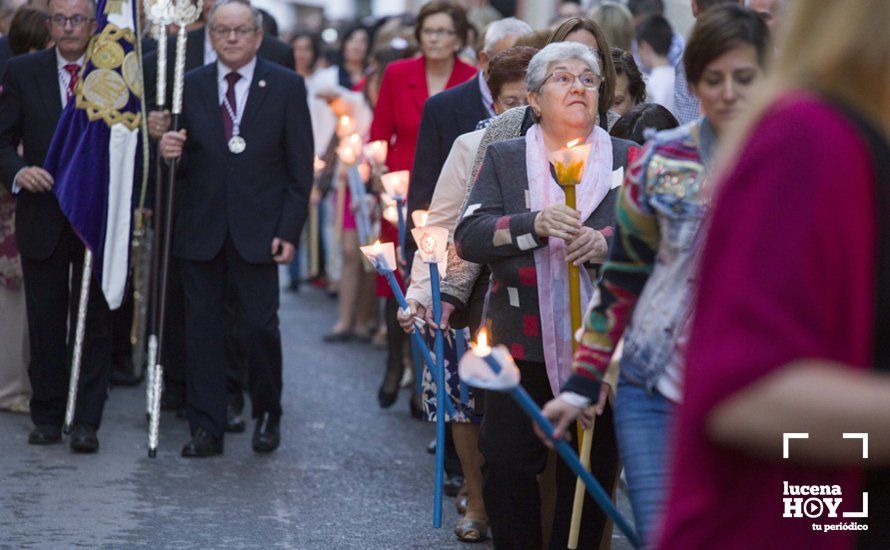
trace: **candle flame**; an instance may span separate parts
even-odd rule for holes
[[[416,228],[422,228],[426,226],[428,220],[429,212],[425,210],[414,210],[411,215]]]
[[[341,126],[348,126],[350,122],[350,117],[347,115],[342,115],[340,118],[339,122]]]
[[[482,328],[478,333],[477,340],[474,346],[475,352],[482,356],[486,355],[491,352],[491,348],[488,344],[488,336],[486,328]]]
[[[566,146],[568,148],[572,148],[579,144],[580,141],[581,143],[581,138],[577,138],[567,143]]]
[[[375,241],[375,242],[372,250],[373,254],[378,255],[381,253],[381,243],[379,239]]]

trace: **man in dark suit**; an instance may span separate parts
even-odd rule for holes
[[[14,58],[9,61],[0,98],[0,181],[16,195],[16,241],[21,254],[25,286],[31,357],[29,375],[33,390],[30,408],[35,428],[28,437],[31,445],[60,442],[68,387],[68,332],[76,324],[69,316],[69,304],[75,309],[82,266],[84,247],[63,214],[52,191],[53,177],[42,167],[63,107],[71,98],[89,40],[95,29],[95,3],[91,0],[52,0],[49,4],[49,23],[54,48]],[[107,392],[111,355],[108,305],[95,282],[90,289],[80,382],[71,447],[75,452],[95,452],[98,448],[97,432]],[[16,151],[20,142],[23,147],[23,157]]]
[[[184,340],[181,336],[185,333],[182,293],[178,265],[175,259],[171,266],[166,325],[170,329],[165,331],[164,376],[165,390],[163,400],[164,409],[179,409],[184,402],[185,392]],[[145,55],[143,64],[146,87],[146,98],[149,104],[148,127],[150,138],[157,139],[170,128],[169,110],[172,100],[172,87],[174,71],[175,36],[171,36],[167,43],[167,79],[166,102],[167,110],[159,112],[156,108],[157,51],[153,51]],[[227,354],[228,370],[227,383],[231,406],[227,416],[227,431],[239,432],[244,430],[244,422],[241,416],[243,407],[244,351],[230,332],[227,338]],[[216,60],[217,55],[211,44],[206,25],[190,30],[187,36],[185,69],[186,73]],[[264,34],[257,55],[293,71],[294,59],[291,47],[277,38]],[[204,1],[202,19],[206,21],[214,4],[213,0]]]
[[[280,442],[281,346],[277,312],[279,304],[277,265],[291,261],[305,217],[312,180],[313,144],[305,85],[299,76],[257,56],[263,36],[259,13],[245,0],[222,0],[210,11],[209,29],[218,60],[190,73],[186,79],[183,110],[184,130],[165,133],[161,140],[161,153],[167,159],[182,157],[182,173],[185,177],[176,222],[174,253],[181,259],[186,301],[187,407],[193,438],[181,451],[184,457],[204,457],[222,453],[226,414],[225,334],[226,322],[233,312],[223,306],[227,291],[234,298],[246,351],[255,426],[253,449],[258,452],[272,452]]]
[[[492,23],[485,32],[483,49],[479,54],[480,70],[477,77],[429,98],[424,106],[407,201],[408,212],[428,209],[441,170],[455,140],[459,135],[476,130],[477,125],[483,120],[495,115],[491,95],[486,83],[488,64],[493,57],[514,45],[519,36],[533,31],[528,24],[515,18],[507,18]],[[407,239],[405,257],[410,267],[416,248],[413,239]],[[408,232],[414,227],[409,214],[408,219]]]

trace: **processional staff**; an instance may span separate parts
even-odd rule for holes
[[[567,144],[566,148],[557,152],[554,159],[557,181],[564,191],[566,207],[576,209],[576,187],[580,182],[591,146],[590,144],[579,144],[579,139]],[[573,354],[577,349],[576,335],[581,326],[580,274],[578,266],[568,262],[568,273],[570,317],[572,350]],[[572,550],[577,549],[584,501],[585,486],[580,475],[576,483],[569,537],[567,547]],[[580,451],[581,464],[585,470],[589,470],[593,431],[593,420],[591,426],[585,430],[578,423],[578,433],[581,444]]]
[[[166,202],[164,214],[163,249],[154,273],[157,280],[157,292],[155,300],[157,310],[152,323],[155,330],[149,344],[149,351],[151,370],[148,402],[151,408],[149,426],[148,457],[155,458],[157,450],[162,388],[163,368],[162,364],[166,300],[172,241],[172,224],[177,165],[177,159],[172,159],[169,164],[166,190]],[[172,131],[177,132],[180,128],[180,117],[182,106],[187,38],[187,26],[197,20],[201,13],[203,0],[177,0],[174,8],[168,0],[159,0],[159,4],[168,6],[157,11],[162,15],[156,24],[168,24],[164,21],[178,25],[175,60],[172,105]],[[161,91],[166,91],[166,49],[159,41],[158,58],[158,99],[163,102]],[[155,202],[156,208],[160,208],[160,186],[162,179],[159,174]],[[152,340],[156,342],[156,346],[151,345]],[[150,355],[154,355],[153,362]],[[170,18],[165,17],[169,13]]]

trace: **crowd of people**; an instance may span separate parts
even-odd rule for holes
[[[204,1],[202,17],[189,28],[182,116],[176,128],[167,101],[157,99],[159,52],[150,28],[141,38],[148,137],[153,145],[152,169],[179,179],[164,328],[162,408],[188,419],[191,437],[181,451],[188,458],[223,454],[225,433],[245,431],[244,409],[250,397],[254,451],[271,453],[279,446],[283,363],[278,315],[280,266],[287,266],[289,292],[315,285],[338,301],[338,318],[321,345],[357,342],[386,348],[377,400],[388,409],[406,392],[413,417],[446,421],[446,488],[461,514],[453,533],[464,543],[493,539],[496,548],[565,548],[571,527],[577,477],[552,451],[552,443],[506,394],[467,387],[458,374],[459,352],[482,331],[510,352],[521,373],[521,385],[577,451],[574,425],[594,426],[589,470],[614,499],[622,478],[643,545],[664,548],[748,548],[758,545],[881,548],[890,542],[887,522],[870,522],[866,530],[822,532],[804,518],[784,517],[783,484],[838,486],[845,496],[841,511],[857,511],[864,490],[872,519],[890,512],[888,421],[890,350],[890,148],[890,3],[883,0],[689,0],[695,24],[685,37],[674,28],[661,0],[563,2],[548,28],[538,28],[489,6],[468,10],[455,0],[431,0],[414,13],[343,25],[334,41],[302,27],[280,37],[274,19],[245,0]],[[97,20],[94,0],[35,0],[3,12],[0,42],[0,379],[0,409],[32,415],[31,445],[60,443],[72,341],[68,331],[83,263],[83,245],[59,208],[44,161],[60,112],[80,91],[78,79]],[[72,450],[95,453],[107,386],[141,384],[144,366],[133,362],[134,285],[121,309],[111,311],[100,291],[91,289]],[[449,237],[439,316],[434,313],[431,276],[409,232],[419,224],[447,228]],[[577,138],[589,145],[574,207],[567,207],[552,159]],[[422,327],[446,331],[443,393],[406,335]],[[396,278],[408,300],[404,310],[359,249],[376,241],[397,245]],[[580,525],[579,548],[609,547],[613,523],[588,496]],[[573,333],[568,303],[570,265],[579,270],[583,328]],[[872,433],[869,469],[840,435],[844,432]],[[409,172],[406,200],[384,190],[385,173]],[[796,461],[781,458],[784,432],[807,432],[810,440],[795,442]],[[173,79],[174,40],[169,40],[167,82]]]

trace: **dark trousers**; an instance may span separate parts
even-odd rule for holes
[[[548,451],[534,433],[531,421],[507,393],[487,391],[485,395],[483,420],[480,428],[479,445],[484,458],[483,471],[483,495],[495,546],[499,549],[540,549],[542,545],[541,518],[541,501],[537,476],[545,470]],[[605,413],[596,419],[591,457],[591,471],[607,492],[611,492],[617,472],[617,450],[611,409],[607,405]],[[557,458],[556,483],[556,507],[549,545],[550,549],[565,548],[567,544],[576,482],[576,477],[561,459]],[[519,361],[521,384],[540,407],[553,397],[544,364]],[[587,493],[582,518],[579,549],[598,548],[607,518]]]
[[[239,319],[237,295],[234,288],[228,288],[226,295],[225,303],[226,317],[226,334],[225,338],[226,356],[226,384],[228,396],[228,403],[238,414],[242,412],[245,404],[244,391],[249,385],[247,373],[247,354],[245,346],[239,338],[244,332]]]
[[[216,437],[222,437],[226,421],[227,390],[226,385],[226,329],[228,325],[225,303],[227,289],[232,292],[236,304],[238,340],[245,343],[250,393],[254,418],[265,412],[277,417],[281,414],[282,362],[278,315],[279,297],[277,264],[251,264],[241,258],[228,236],[221,250],[211,261],[183,260],[182,265],[183,285],[185,293],[187,368],[187,412],[192,431],[202,427]]]
[[[66,222],[55,250],[47,259],[37,260],[22,256],[31,355],[29,374],[33,395],[30,404],[31,418],[35,425],[47,424],[61,426],[64,420],[69,381],[69,367],[75,332],[84,250],[82,243]],[[109,310],[96,278],[91,283],[88,303],[75,418],[75,422],[88,424],[98,429],[107,395],[111,362],[111,336],[109,322]]]

